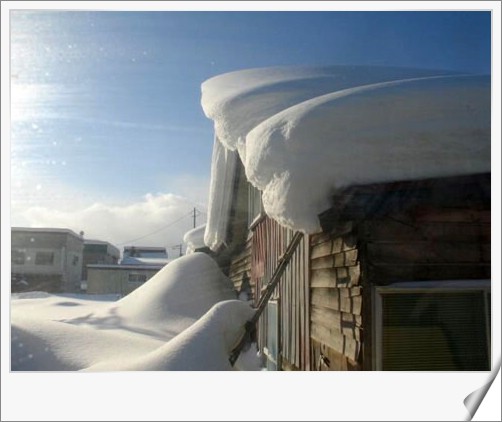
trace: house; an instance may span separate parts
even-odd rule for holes
[[[87,294],[116,294],[125,296],[143,284],[170,262],[165,247],[153,247],[125,246],[123,252],[123,257],[118,264],[94,264],[88,265]]]
[[[35,228],[13,227],[11,231],[11,292],[30,291],[63,292],[72,292],[79,291],[82,271],[84,242],[81,236],[68,229],[52,228]]]
[[[142,285],[162,269],[164,265],[122,265],[90,264],[88,267],[87,294],[116,294],[122,297],[130,293]]]
[[[215,130],[208,219],[204,240],[225,273],[231,278],[238,293],[246,292],[256,304],[265,291],[296,232],[303,234],[257,325],[257,343],[269,370],[489,370],[491,359],[490,332],[491,262],[490,77],[411,69],[334,66],[322,68],[281,68],[244,70],[217,76],[202,84],[202,106],[206,115],[215,121]]]
[[[82,280],[87,280],[87,265],[94,264],[100,264],[113,265],[118,263],[120,256],[120,250],[108,242],[97,240],[85,239],[84,242],[82,275]]]
[[[129,246],[125,246],[123,252],[123,257],[121,261],[121,265],[137,264],[142,265],[164,265],[168,263],[168,255],[165,247],[147,247]]]

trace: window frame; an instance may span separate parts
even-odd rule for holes
[[[281,347],[280,343],[281,339],[280,328],[280,307],[279,300],[274,299],[268,301],[266,309],[266,321],[265,325],[266,329],[266,340],[267,344],[263,348],[263,353],[265,357],[266,361],[266,366],[268,370],[269,367],[269,362],[275,366],[275,371],[280,370],[281,364]],[[271,307],[275,308],[276,318],[274,329],[273,334],[270,330],[269,311]],[[275,340],[276,346],[276,357],[268,347],[269,337],[270,333],[276,336]]]
[[[374,334],[372,344],[372,367],[378,371],[382,371],[383,353],[383,304],[382,295],[387,294],[414,293],[449,293],[453,291],[457,293],[479,291],[483,292],[484,306],[488,359],[489,364],[491,364],[491,323],[491,319],[489,311],[488,294],[491,294],[491,280],[487,279],[479,280],[450,280],[428,281],[414,281],[393,283],[386,286],[373,286],[371,291],[372,303],[372,318],[374,326],[373,331]]]
[[[248,181],[248,228],[252,229],[252,228],[256,226],[261,219],[265,216],[264,207],[263,209],[262,191],[261,191],[250,183]],[[259,202],[258,206],[255,205]]]

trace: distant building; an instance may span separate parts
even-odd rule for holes
[[[11,292],[30,291],[63,292],[74,292],[79,290],[82,272],[84,243],[82,237],[68,229],[50,228],[19,228],[11,228]]]
[[[155,266],[164,265],[168,263],[168,255],[166,249],[163,247],[146,247],[132,246],[124,247],[123,257],[120,263],[122,265],[151,265]]]
[[[124,296],[128,294],[140,286],[148,280],[166,265],[169,261],[167,252],[164,247],[150,247],[128,246],[123,249],[123,257],[119,264],[114,265],[98,264],[93,264],[87,265],[87,293],[92,294],[117,294]]]
[[[87,294],[117,294],[124,296],[128,294],[143,284],[158,272],[164,265],[96,265],[90,264],[88,267],[87,290]]]
[[[120,258],[120,250],[108,242],[97,240],[84,240],[83,258],[82,279],[85,283],[87,279],[87,265],[94,264],[103,264],[110,265],[117,264]]]

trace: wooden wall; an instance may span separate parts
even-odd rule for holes
[[[247,279],[250,281],[251,271],[251,253],[252,239],[253,238],[249,237],[245,244],[244,248],[237,254],[233,256],[230,261],[229,272],[228,276],[233,283],[236,292],[240,292],[243,285],[244,280]],[[255,296],[254,285],[251,285],[253,298]]]
[[[400,281],[480,279],[490,279],[491,247],[490,209],[474,210],[467,206],[441,210],[425,209],[416,209],[405,214],[387,216],[383,218],[365,221],[363,230],[368,262],[368,273],[371,277],[371,283],[382,285]]]
[[[312,354],[313,370],[351,370],[360,369],[360,356],[362,340],[362,298],[361,275],[357,238],[349,223],[346,233],[341,236],[327,233],[312,235],[310,239],[310,264],[311,268],[310,277],[311,305],[310,320],[311,324]]]
[[[305,237],[293,257],[274,295],[279,302],[280,322],[279,336],[283,370],[372,370],[372,309],[371,296],[372,286],[407,281],[478,279],[490,279],[491,235],[490,184],[489,175],[473,176],[357,187],[335,198],[333,207],[320,217],[324,232]],[[255,302],[271,276],[294,233],[266,217],[254,226],[238,253],[231,255],[229,274],[238,292],[245,278],[249,278]],[[258,342],[262,349],[266,344],[265,328],[266,312],[259,325]]]
[[[395,282],[439,280],[491,279],[491,223],[490,174],[469,176],[375,185],[354,188],[336,198],[334,207],[321,217],[324,233],[311,237],[311,315],[312,359],[317,369],[328,370],[372,369],[372,287],[390,284]]]
[[[279,301],[279,346],[282,363],[282,369],[297,370],[310,370],[310,362],[309,288],[308,284],[309,276],[308,272],[309,250],[308,238],[304,237],[292,257],[281,279],[278,287],[272,298]],[[282,227],[272,219],[265,217],[253,228],[253,234],[251,283],[258,293],[265,288],[292,238],[294,233],[290,230]],[[265,325],[267,317],[265,312],[259,324],[258,342],[261,349],[266,345]],[[257,292],[255,299],[259,297]]]

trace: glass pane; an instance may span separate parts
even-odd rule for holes
[[[438,370],[467,371],[489,370],[488,348],[485,312],[485,303],[482,291],[477,292],[388,294],[382,296],[383,306],[382,370]]]

